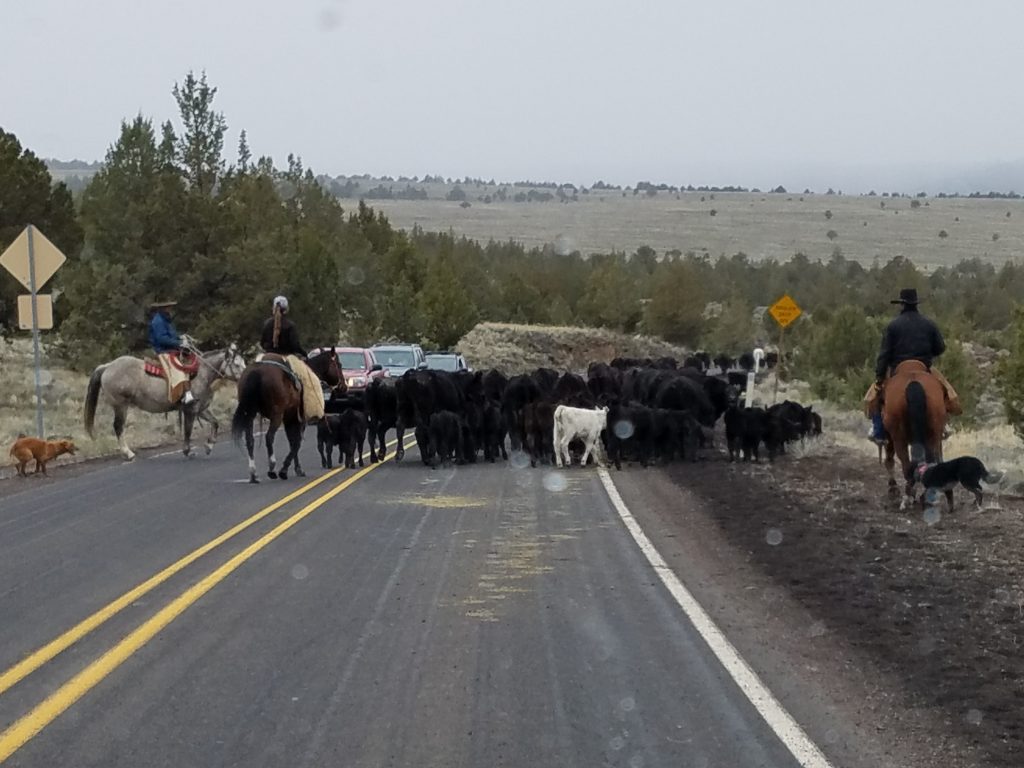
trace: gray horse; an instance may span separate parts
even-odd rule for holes
[[[136,457],[125,441],[124,430],[128,408],[133,406],[149,413],[166,413],[180,409],[183,415],[184,455],[189,457],[192,453],[191,434],[197,417],[210,424],[205,453],[210,454],[220,425],[208,410],[217,384],[223,380],[236,381],[245,368],[245,362],[233,343],[229,348],[199,354],[200,364],[199,369],[191,384],[191,390],[197,401],[190,407],[181,407],[168,401],[167,380],[146,374],[142,360],[131,356],[122,356],[111,362],[98,366],[91,375],[86,396],[84,420],[86,431],[94,439],[94,419],[100,395],[114,411],[113,427],[120,449],[126,460],[131,461]]]

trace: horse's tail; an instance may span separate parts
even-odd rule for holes
[[[246,429],[252,422],[258,412],[261,384],[261,379],[255,372],[251,372],[240,380],[238,387],[238,403],[232,418],[231,430],[234,441],[238,444],[244,435]]]
[[[89,379],[85,403],[84,414],[84,426],[89,436],[94,439],[94,420],[100,392],[102,388],[102,375],[108,365],[104,364],[94,369]]]
[[[909,426],[910,458],[912,462],[924,461],[926,457],[925,445],[927,441],[929,425],[927,407],[927,396],[924,388],[919,381],[912,381],[906,385],[905,394]]]

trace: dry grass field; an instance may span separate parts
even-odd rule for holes
[[[911,199],[873,196],[725,193],[659,193],[653,198],[614,191],[593,191],[570,203],[481,202],[476,198],[494,192],[494,187],[467,187],[471,208],[446,200],[375,200],[368,203],[386,214],[395,226],[408,229],[417,224],[425,230],[448,230],[480,241],[516,239],[530,246],[549,246],[588,254],[616,249],[630,253],[647,244],[661,254],[674,249],[718,256],[743,252],[752,258],[786,260],[799,251],[814,259],[827,259],[838,246],[846,257],[867,264],[901,255],[924,267],[948,266],[966,258],[980,258],[997,265],[1024,255],[1024,200],[925,198],[913,209]],[[354,207],[355,200],[341,201],[346,208]],[[832,241],[827,235],[831,229],[836,235]]]

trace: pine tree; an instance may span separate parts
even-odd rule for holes
[[[72,260],[77,259],[83,240],[83,233],[76,219],[71,195],[64,183],[53,185],[47,166],[29,150],[23,148],[15,136],[0,129],[0,252],[4,251],[28,224],[33,224]],[[17,295],[25,292],[23,287],[4,270],[0,269],[0,333],[7,334],[17,326]],[[61,285],[64,277],[62,269],[46,289]]]
[[[205,72],[202,72],[198,80],[190,70],[182,84],[176,84],[172,91],[178,106],[184,133],[177,139],[177,159],[191,187],[203,195],[210,195],[224,170],[223,145],[227,125],[223,114],[212,110],[217,89],[208,85]]]
[[[477,311],[468,293],[459,280],[449,256],[443,253],[431,261],[427,269],[423,289],[420,295],[420,307],[424,317],[424,333],[428,339],[442,348],[452,348],[476,323],[478,315]]]

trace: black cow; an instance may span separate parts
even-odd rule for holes
[[[544,367],[539,367],[530,375],[543,395],[551,395],[560,377],[557,371],[553,369]]]
[[[760,445],[769,435],[769,420],[767,412],[762,408],[758,407],[746,408],[732,407],[725,414],[726,438],[730,461],[735,461],[737,456],[741,454],[743,461],[759,461],[759,451]]]
[[[614,398],[619,398],[622,393],[622,371],[604,363],[591,363],[588,369],[587,387],[597,402],[609,402]]]
[[[643,467],[647,467],[653,457],[655,445],[655,433],[651,409],[641,405],[628,405],[614,404],[609,406],[607,417],[607,428],[604,433],[609,460],[613,462],[617,470],[621,468],[621,460],[626,453],[636,458]]]
[[[428,425],[433,414],[444,409],[458,415],[462,414],[465,398],[456,378],[445,371],[409,369],[400,377],[396,384],[398,400],[398,422],[396,426],[399,442],[396,452],[396,462],[404,455],[401,442],[405,427]],[[421,451],[426,447],[417,436],[417,442]]]
[[[333,447],[337,446],[339,451],[339,464],[343,462],[345,467],[354,469],[356,465],[355,460],[358,456],[358,466],[364,467],[363,452],[367,429],[367,420],[365,414],[358,410],[350,408],[339,414],[329,414],[318,424],[317,441],[323,467],[332,468]]]
[[[541,400],[528,404],[524,410],[524,447],[530,458],[531,467],[536,467],[538,461],[554,463],[554,445],[553,438],[555,405],[548,401]]]
[[[429,448],[431,455],[430,465],[434,468],[439,464],[448,464],[455,460],[461,460],[463,453],[463,435],[462,422],[455,412],[448,410],[438,410],[431,414],[429,421]]]
[[[582,393],[589,393],[586,380],[582,376],[567,371],[560,376],[551,392],[551,397],[554,402],[560,404],[569,404],[569,400]]]
[[[518,375],[512,377],[505,388],[501,403],[512,450],[518,450],[523,446],[525,439],[525,429],[523,421],[523,413],[526,406],[540,398],[541,394],[539,387],[530,375]]]
[[[485,397],[489,400],[500,404],[509,379],[501,372],[496,369],[490,369],[483,374],[482,381]]]
[[[395,384],[390,381],[378,378],[373,380],[366,389],[364,400],[368,423],[371,464],[384,459],[386,455],[386,444],[385,440],[387,431],[396,427],[398,415],[398,403]],[[379,449],[374,445],[379,443]]]
[[[739,367],[745,372],[749,372],[754,370],[755,361],[752,352],[745,352],[740,355],[737,362]]]
[[[718,368],[720,372],[724,374],[732,368],[734,364],[733,360],[728,354],[721,353],[713,359],[714,365]]]
[[[690,412],[702,425],[713,427],[717,417],[715,409],[701,384],[689,377],[680,375],[664,381],[659,385],[655,399],[655,405],[659,408],[663,408]]]
[[[505,446],[505,438],[507,429],[501,409],[495,402],[489,401],[483,408],[483,447],[485,460],[493,463],[500,451],[502,458],[507,460],[508,456]]]

